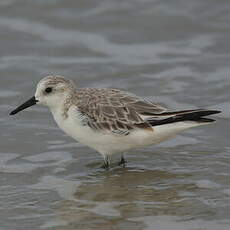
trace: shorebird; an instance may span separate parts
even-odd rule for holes
[[[67,134],[79,142],[84,144],[96,150],[101,153],[104,159],[103,167],[107,169],[110,165],[110,156],[113,154],[121,154],[121,158],[119,165],[126,163],[123,153],[129,150],[159,143],[174,137],[177,134],[189,128],[209,124],[216,121],[204,116],[220,113],[220,111],[203,109],[176,111],[171,111],[164,107],[149,100],[139,97],[134,94],[124,91],[116,89],[104,88],[77,88],[72,80],[66,78],[61,76],[47,76],[39,82],[34,96],[11,112],[10,116],[33,105],[38,104],[48,106],[58,126]]]

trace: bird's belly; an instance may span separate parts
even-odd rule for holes
[[[91,129],[91,128],[85,125],[85,126],[79,121],[75,118],[73,121],[70,116],[64,120],[54,115],[55,120],[60,128],[68,135],[79,142],[92,148],[105,155],[110,155],[116,153],[120,153],[135,148],[152,144],[152,131],[147,131],[150,133],[142,132],[133,132],[128,135],[118,135],[110,133],[105,133]]]
[[[54,114],[54,118],[61,129],[71,137],[79,142],[88,146],[96,150],[104,155],[111,155],[111,154],[124,152],[132,149],[137,148],[143,147],[149,145],[156,144],[171,138],[175,136],[179,132],[192,126],[191,124],[186,126],[177,124],[169,125],[163,125],[158,127],[154,127],[153,131],[144,129],[135,129],[131,131],[129,135],[121,135],[109,133],[105,133],[91,129],[89,126],[82,124],[81,120],[74,116],[69,116],[68,118],[64,119],[56,114]]]

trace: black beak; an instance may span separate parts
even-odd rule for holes
[[[31,98],[27,101],[21,105],[16,108],[16,109],[9,113],[11,114],[8,115],[14,115],[19,112],[25,109],[34,105],[39,101],[37,100],[36,99],[34,95],[32,98]]]

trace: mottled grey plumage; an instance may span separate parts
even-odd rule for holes
[[[40,80],[39,84],[44,84],[42,83],[46,84],[46,88],[47,87],[55,85],[58,85],[56,84],[61,83],[65,84],[66,88],[65,86],[66,90],[67,88],[71,89],[69,88],[75,88],[75,86],[74,82],[70,79],[68,79],[59,75],[54,75],[56,76],[50,75],[48,76],[47,76]]]
[[[103,132],[110,132],[116,135],[128,135],[130,131],[135,128],[140,128],[152,130],[151,125],[147,121],[142,118],[142,116],[152,116],[166,111],[167,109],[146,99],[137,96],[131,93],[116,89],[100,88],[76,88],[72,80],[67,79],[61,76],[48,76],[41,80],[41,85],[44,81],[47,86],[57,85],[63,83],[63,91],[69,91],[68,97],[66,97],[63,107],[63,117],[67,119],[70,106],[75,105],[77,108],[76,113],[82,120],[82,124],[90,127],[95,130]]]
[[[107,89],[85,88],[81,88],[76,90],[73,96],[72,104],[76,105],[81,114],[85,115],[89,118],[88,125],[93,129],[103,131],[109,131],[115,134],[123,135],[127,135],[131,129],[135,128],[139,128],[152,129],[150,124],[141,118],[141,115],[148,115],[161,113],[167,109],[160,106],[149,101],[136,96],[130,93],[115,89]]]
[[[77,88],[72,80],[59,76],[47,76],[40,81],[40,84],[45,83],[46,87],[55,85],[58,89],[60,91],[66,92],[64,103],[62,107],[62,115],[64,119],[68,118],[68,111],[71,106],[76,106],[76,114],[81,120],[83,126],[88,126],[94,130],[102,132],[108,132],[115,135],[128,135],[132,129],[138,128],[153,131],[153,126],[156,124],[171,123],[174,119],[181,120],[180,116],[188,114],[188,120],[191,120],[194,113],[199,117],[208,115],[205,110],[201,110],[170,111],[160,105],[143,98],[139,97],[134,94],[124,91],[116,89],[102,88]],[[200,113],[204,111],[204,115]]]

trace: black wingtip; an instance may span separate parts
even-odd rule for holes
[[[188,113],[182,114],[181,116],[185,118],[194,118],[194,119],[207,116],[217,114],[222,112],[218,110],[210,110],[206,109],[208,110],[202,109],[204,110],[195,110]],[[179,113],[178,116],[180,116]]]
[[[207,116],[220,113],[222,112],[218,110],[190,110],[186,111],[182,111],[176,112],[174,113],[175,115],[173,116],[173,111],[172,114],[171,112],[172,116],[171,117],[159,120],[151,119],[148,120],[149,123],[153,126],[166,124],[178,122],[183,121],[193,121],[205,123],[212,122],[216,121],[214,119],[206,118],[206,116]],[[169,114],[168,112],[167,115]]]
[[[223,112],[219,110],[214,110],[216,113],[217,114]]]
[[[220,113],[223,111],[217,110],[203,110],[208,113],[208,114],[204,116],[211,115]]]

